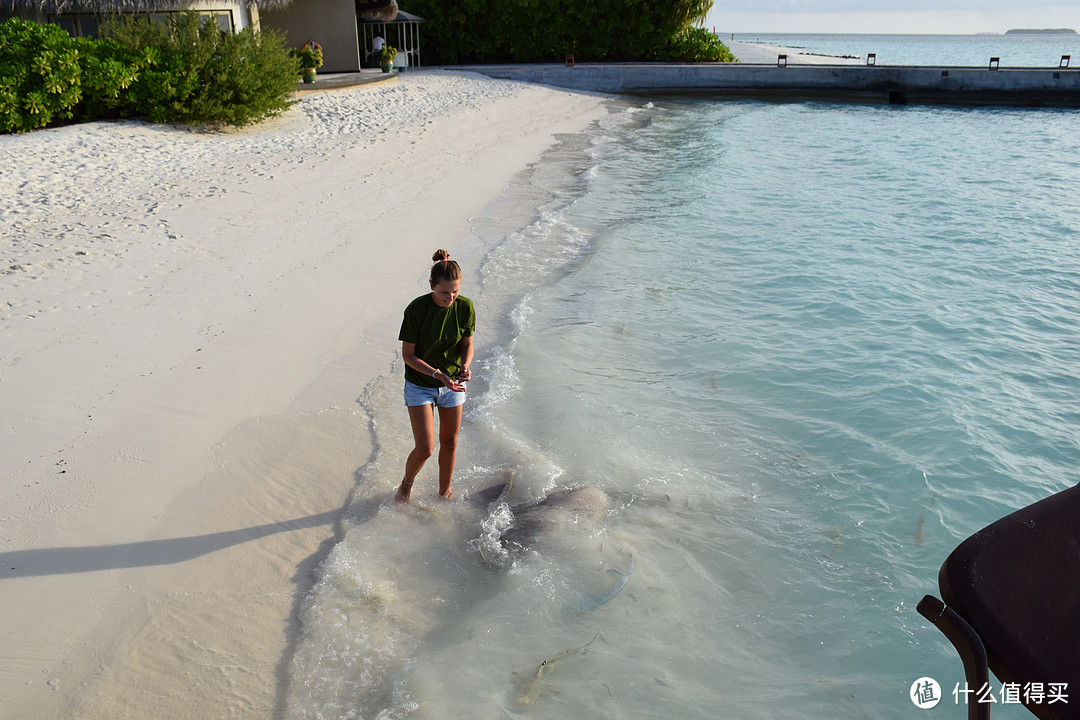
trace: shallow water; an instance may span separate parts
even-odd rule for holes
[[[1077,482],[1080,345],[1075,333],[1080,295],[1080,230],[1074,195],[1080,175],[1080,131],[1071,112],[666,101],[619,107],[590,134],[567,137],[474,223],[468,247],[496,245],[462,289],[477,302],[479,351],[465,417],[453,503],[437,502],[434,461],[418,478],[412,508],[400,512],[389,499],[411,444],[398,373],[374,382],[363,397],[374,418],[378,457],[363,470],[344,540],[330,553],[302,612],[303,636],[293,659],[286,706],[288,718],[520,717],[907,718],[917,711],[906,696],[916,677],[935,676],[947,694],[964,677],[953,649],[914,609],[921,596],[935,592],[937,568],[958,541],[1004,514]],[[575,513],[552,509],[515,554],[497,541],[525,506],[559,491],[583,486],[600,489],[608,500]],[[479,490],[511,481],[505,502],[479,503]],[[1002,705],[994,716],[1023,718],[1027,710]],[[575,606],[612,595],[590,611]]]

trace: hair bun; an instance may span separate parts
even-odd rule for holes
[[[456,261],[450,259],[450,253],[443,249],[438,249],[432,257],[434,263],[431,268],[430,279],[432,286],[446,280],[455,280],[460,281],[462,278],[462,273],[460,267]]]

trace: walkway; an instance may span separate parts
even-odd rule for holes
[[[384,74],[380,68],[366,68],[356,72],[317,74],[315,83],[306,83],[300,82],[296,90],[298,93],[345,88],[367,84],[388,81],[396,81],[399,74],[397,70]]]

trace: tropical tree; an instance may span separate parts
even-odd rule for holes
[[[696,61],[731,61],[729,50],[711,34],[698,26],[712,5],[712,0],[459,0],[449,3],[444,0],[410,0],[410,10],[425,17],[425,55],[432,64],[448,64],[488,62],[543,62],[560,61],[570,52],[583,61],[640,61],[663,60]]]

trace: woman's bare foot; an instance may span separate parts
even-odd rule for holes
[[[403,505],[409,503],[410,499],[412,482],[407,483],[403,480],[401,484],[398,487],[395,494],[395,500],[398,505]]]
[[[447,500],[451,500],[453,496],[452,492],[449,488],[445,493],[440,493],[439,495],[442,499]]]

